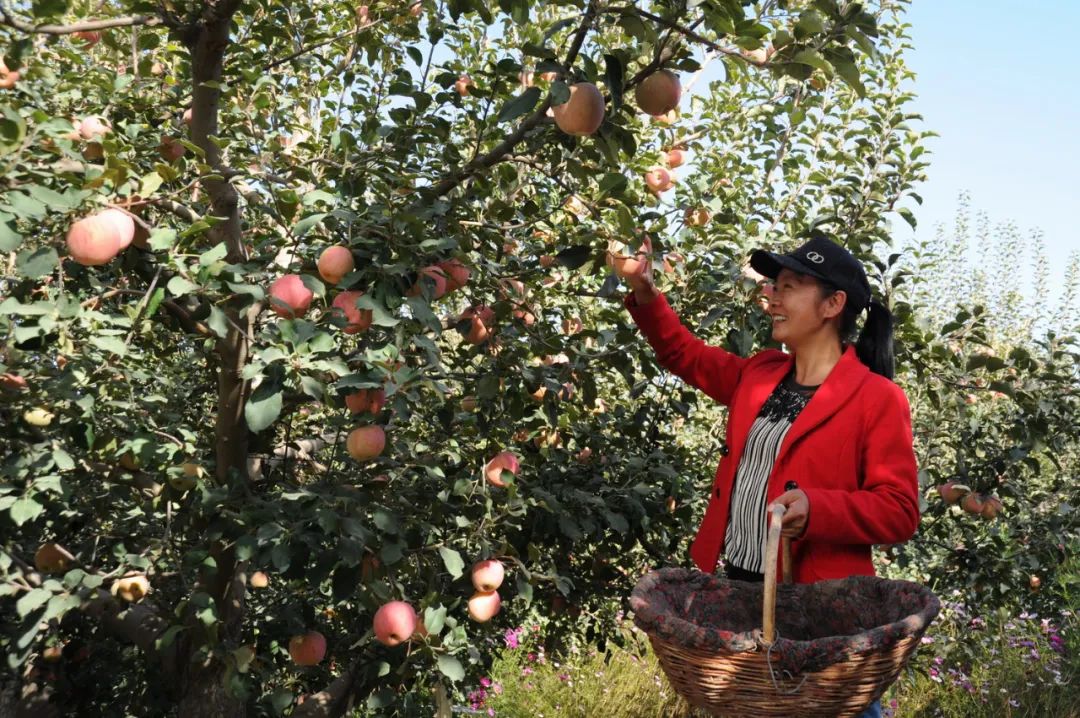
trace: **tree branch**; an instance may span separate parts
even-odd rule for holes
[[[2,0],[0,4],[0,23],[25,33],[57,35],[65,35],[81,32],[102,30],[121,27],[144,26],[153,26],[162,24],[162,18],[155,16],[140,15],[136,16],[126,16],[108,19],[87,21],[68,25],[50,24],[42,24],[38,25],[19,19],[14,13],[7,0]]]
[[[430,196],[443,196],[473,175],[490,168],[503,160],[525,137],[533,129],[545,120],[547,111],[551,105],[550,94],[538,109],[492,150],[466,164],[430,187],[419,190],[423,201]],[[572,65],[580,50],[597,13],[596,1],[590,3],[577,30],[563,66],[568,67]]]

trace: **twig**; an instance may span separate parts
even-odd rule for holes
[[[7,0],[2,0],[0,4],[0,23],[26,33],[57,35],[65,35],[81,32],[102,30],[121,27],[142,26],[155,26],[162,23],[162,18],[155,16],[142,15],[132,16],[125,16],[104,20],[93,20],[68,25],[48,24],[37,25],[20,19],[16,16]]]

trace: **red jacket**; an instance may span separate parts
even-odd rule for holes
[[[802,538],[791,541],[795,583],[876,573],[871,560],[871,545],[906,542],[915,532],[920,520],[916,461],[914,455],[909,404],[903,391],[893,382],[868,370],[850,345],[789,430],[781,446],[768,483],[767,502],[783,494],[786,481],[795,480],[810,500],[809,520]],[[749,430],[765,400],[794,364],[794,356],[772,349],[745,358],[706,344],[685,328],[662,295],[645,306],[638,306],[632,294],[624,301],[634,320],[656,352],[660,364],[729,409],[725,445],[705,515],[689,553],[702,572],[713,573],[723,547],[732,485]]]

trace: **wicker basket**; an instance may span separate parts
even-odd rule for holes
[[[673,688],[691,704],[719,716],[789,716],[857,717],[894,682],[939,611],[941,603],[931,591],[920,584],[864,576],[807,584],[791,584],[790,542],[784,538],[784,583],[777,586],[776,571],[783,506],[773,508],[767,541],[765,584],[732,581],[679,567],[652,571],[637,582],[631,600],[636,624],[645,631]]]

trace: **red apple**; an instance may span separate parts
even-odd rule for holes
[[[289,274],[278,278],[270,285],[271,309],[278,315],[285,318],[302,317],[310,307],[314,294],[306,286],[299,275]]]
[[[139,602],[149,591],[149,583],[147,578],[142,575],[136,575],[118,579],[112,584],[111,591],[112,594],[128,602]]]
[[[666,152],[665,159],[669,168],[673,169],[683,165],[686,159],[684,150],[678,148],[674,148]]]
[[[448,290],[448,279],[443,267],[436,265],[430,265],[421,269],[416,282],[407,292],[407,296],[411,297],[422,296],[425,285],[429,285],[431,293],[432,300],[438,299],[445,295]]]
[[[257,589],[266,588],[269,584],[269,578],[267,574],[261,571],[254,571],[249,578],[249,583],[252,588]]]
[[[359,291],[345,291],[337,295],[332,303],[332,313],[344,316],[347,323],[342,331],[347,334],[355,334],[367,330],[373,322],[373,315],[372,310],[358,308],[355,303],[364,293]]]
[[[345,401],[347,408],[353,413],[363,413],[378,414],[382,409],[386,402],[385,390],[381,388],[375,389],[362,389],[346,396]]]
[[[124,239],[130,240],[123,222],[112,215],[104,217],[102,212],[75,222],[69,229],[66,239],[68,252],[74,261],[85,266],[99,266],[107,263],[117,256],[124,247]],[[130,236],[134,236],[134,224],[130,217],[125,216],[131,230]]]
[[[355,269],[355,261],[349,249],[339,244],[328,248],[322,252],[317,262],[318,273],[328,283],[334,285],[338,284],[344,276]]]
[[[956,504],[971,490],[966,486],[952,482],[948,482],[937,487],[937,490],[943,501],[948,504]]]
[[[467,283],[471,273],[469,269],[459,259],[448,259],[437,264],[442,271],[446,279],[446,291],[452,291],[463,288]]]
[[[77,128],[81,138],[85,140],[93,140],[107,134],[111,129],[109,123],[103,118],[96,116],[89,116],[79,121]]]
[[[490,334],[490,327],[494,319],[494,311],[488,307],[481,305],[465,310],[460,317],[460,320],[471,319],[470,327],[465,337],[465,341],[475,345],[481,344],[489,338]]]
[[[289,654],[295,664],[301,666],[313,666],[319,664],[325,657],[327,646],[325,637],[319,631],[310,631],[305,634],[292,637],[289,642]]]
[[[516,475],[520,468],[520,463],[518,457],[513,453],[506,450],[495,455],[485,466],[485,476],[488,482],[494,486],[501,488],[506,486],[506,482],[503,480],[502,473],[504,470]]]
[[[476,562],[471,569],[471,576],[473,584],[477,591],[484,592],[496,591],[501,585],[504,579],[505,573],[504,565],[500,561],[493,559],[487,559]]]
[[[487,622],[498,613],[501,607],[501,598],[497,591],[492,591],[488,592],[475,592],[468,602],[468,611],[470,616],[476,621],[482,623]]]
[[[402,601],[391,601],[381,606],[376,612],[373,622],[373,629],[377,640],[384,645],[392,647],[396,646],[412,637],[417,630],[418,618],[416,612],[409,603]]]
[[[384,429],[377,425],[358,427],[350,433],[347,439],[347,452],[355,459],[359,461],[365,461],[379,456],[385,448],[386,439]]]

